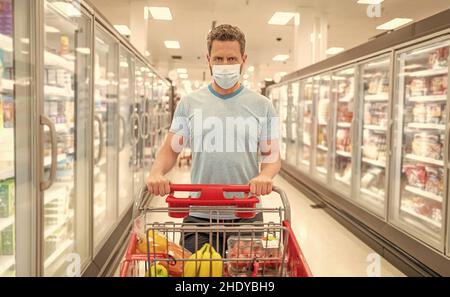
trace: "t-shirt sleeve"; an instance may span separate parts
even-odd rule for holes
[[[182,99],[176,107],[172,123],[169,131],[174,134],[182,136],[186,139],[189,139],[189,122],[187,108],[187,101],[186,99]]]
[[[263,120],[262,118],[261,129],[260,140],[263,141],[278,140],[279,138],[279,132],[280,128],[279,123],[279,117],[276,111],[271,102],[268,103],[268,108],[266,116]]]

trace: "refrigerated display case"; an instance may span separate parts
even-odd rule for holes
[[[330,98],[331,90],[331,83],[330,85],[331,78],[329,74],[313,77],[313,94],[315,101],[315,137],[314,141],[315,147],[314,156],[314,173],[320,179],[324,181],[328,180],[329,161],[330,139],[329,137],[331,133],[330,127],[331,111],[331,102]]]
[[[134,194],[135,198],[139,194],[140,188],[144,182],[144,141],[142,131],[142,127],[145,127],[142,121],[144,113],[144,107],[146,95],[145,92],[145,67],[144,63],[140,61],[136,61],[135,76],[135,82],[134,87],[135,91],[134,96],[134,108],[133,117],[136,119],[134,124],[132,124],[136,130],[134,134],[136,135],[135,138],[134,152],[135,158],[133,166]]]
[[[448,80],[450,38],[443,39],[412,47],[396,55],[397,70],[395,74],[396,78],[395,125],[393,148],[394,155],[393,178],[395,182],[392,191],[391,220],[395,225],[430,245],[442,251],[444,250],[444,240],[448,191],[447,184],[448,169],[445,163],[448,158],[449,141],[447,132],[448,124]]]
[[[356,200],[369,210],[380,216],[385,217],[386,198],[388,185],[387,175],[388,161],[388,132],[390,115],[389,112],[390,101],[391,61],[390,55],[368,61],[359,65],[360,72],[359,77],[358,99],[359,105],[358,112],[359,116],[358,123],[359,128],[358,132],[360,149],[357,150],[358,169],[355,175],[357,179],[356,183],[358,191]]]
[[[120,47],[119,94],[119,151],[118,190],[118,211],[120,218],[129,207],[133,200],[133,197],[129,194],[133,192],[133,166],[132,168],[134,157],[133,153],[132,128],[132,118],[134,98],[134,68],[135,60],[133,56],[128,50],[122,46]]]
[[[98,250],[105,239],[113,229],[117,219],[117,191],[118,137],[117,131],[119,130],[118,104],[119,66],[118,56],[119,44],[117,40],[100,26],[96,26],[95,31],[94,82],[94,136],[93,134],[94,144],[93,148],[94,156],[94,164],[93,171],[94,179],[93,183],[94,213],[94,249]]]
[[[75,7],[68,3],[57,1],[45,1],[44,10],[45,29],[44,50],[44,67],[41,71],[44,83],[43,119],[45,140],[43,162],[45,181],[42,186],[43,208],[43,232],[42,239],[44,264],[42,268],[45,276],[64,275],[67,256],[72,253],[78,254],[83,265],[89,257],[89,175],[91,171],[89,167],[89,119],[91,68],[91,33],[92,17],[88,15],[84,9]]]
[[[287,140],[288,118],[288,86],[286,85],[282,85],[279,90],[280,113],[281,127],[281,138],[282,136],[281,146],[280,151],[281,149],[281,158],[284,162],[285,161],[287,156]]]
[[[302,81],[300,86],[301,90],[300,107],[300,119],[299,126],[301,129],[299,136],[298,163],[299,168],[305,168],[309,170],[311,161],[312,151],[313,117],[313,106],[314,102],[313,81],[312,77]]]
[[[287,128],[287,145],[286,152],[287,150],[286,162],[292,166],[296,166],[297,162],[298,150],[298,130],[299,116],[298,112],[299,104],[299,82],[294,82],[288,85],[288,105]]]
[[[336,72],[332,75],[333,84],[332,93],[333,99],[334,133],[333,154],[332,152],[333,164],[333,171],[332,178],[333,184],[337,189],[346,193],[350,194],[351,190],[353,165],[352,159],[353,155],[353,121],[355,109],[354,103],[355,91],[355,69],[353,66]]]

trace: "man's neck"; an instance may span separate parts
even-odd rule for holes
[[[217,85],[215,81],[213,81],[212,86],[214,90],[215,91],[219,94],[223,96],[226,96],[232,94],[241,88],[241,83],[237,83],[233,88],[229,89],[223,89],[219,86]]]

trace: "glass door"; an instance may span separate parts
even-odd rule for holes
[[[359,166],[357,175],[358,179],[356,188],[360,189],[357,201],[380,216],[385,216],[385,205],[388,181],[386,169],[388,165],[388,138],[390,77],[391,61],[390,57],[383,57],[360,65],[359,92],[359,98],[360,106],[358,115],[362,115],[359,117],[360,129],[358,134],[360,146],[358,153]]]
[[[354,108],[355,84],[355,68],[351,67],[337,72],[333,74],[333,90],[334,124],[334,145],[333,156],[334,164],[333,183],[337,189],[346,194],[350,197],[352,176],[352,159],[353,145],[352,140]]]
[[[152,127],[155,124],[152,121],[154,117],[154,110],[155,106],[154,95],[154,86],[153,75],[151,71],[148,67],[143,68],[144,86],[143,111],[141,118],[142,128],[141,126],[142,131],[141,131],[143,140],[144,150],[144,179],[145,179],[151,168],[153,162],[154,152],[155,150],[153,146],[154,140],[154,135],[152,132]]]
[[[94,116],[94,168],[93,172],[94,178],[94,247],[96,251],[112,229],[117,221],[117,170],[118,158],[117,154],[119,141],[117,132],[119,120],[118,113],[119,112],[118,105],[118,43],[114,38],[104,31],[100,27],[96,27],[95,34],[95,65]]]
[[[134,58],[125,48],[121,47],[120,50],[120,56],[119,87],[120,91],[119,100],[119,151],[118,190],[118,204],[119,216],[123,215],[133,201],[133,158],[132,123],[134,84]]]
[[[314,101],[313,84],[313,78],[308,78],[308,79],[301,81],[300,87],[301,91],[300,108],[300,115],[301,119],[300,124],[301,132],[299,136],[300,144],[298,151],[299,155],[298,162],[299,167],[306,168],[308,172],[310,168],[311,157],[313,123],[313,105]]]
[[[134,194],[136,198],[141,188],[145,184],[144,175],[144,140],[142,136],[142,126],[143,128],[142,117],[145,100],[145,66],[141,61],[137,60],[136,62],[135,75],[135,81],[134,108],[132,116],[133,120],[132,124],[134,129],[133,136],[135,145],[134,146],[134,151],[135,159],[133,163]]]
[[[287,155],[287,133],[288,123],[287,125],[288,117],[288,89],[287,85],[284,85],[280,87],[280,110],[281,130],[281,134],[282,138],[281,145],[281,157],[282,161],[286,161]]]
[[[329,142],[330,128],[331,111],[330,102],[330,81],[331,79],[329,75],[320,76],[314,77],[314,87],[313,91],[316,102],[315,127],[315,174],[324,181],[326,181],[328,177],[329,159],[330,140]]]
[[[288,109],[289,113],[288,118],[288,128],[287,151],[287,163],[293,166],[297,166],[298,146],[298,115],[299,93],[299,85],[298,81],[293,83],[289,84],[289,105]]]
[[[391,219],[394,224],[423,241],[440,250],[444,250],[444,235],[445,209],[448,195],[446,181],[447,171],[444,160],[448,160],[447,151],[449,146],[446,131],[448,127],[448,118],[447,113],[448,95],[449,39],[420,45],[398,54],[396,58],[398,73],[396,73],[395,131],[393,140],[395,159],[392,169],[394,185],[392,195]]]
[[[58,1],[45,1],[45,11],[44,68],[42,73],[44,84],[44,116],[41,121],[47,127],[44,131],[44,174],[42,186],[43,196],[43,267],[45,276],[67,276],[68,255],[74,253],[80,256],[83,264],[89,260],[89,188],[90,176],[88,143],[90,127],[89,108],[90,104],[91,58],[91,29],[92,21],[82,9],[69,3]]]

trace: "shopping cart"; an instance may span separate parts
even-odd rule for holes
[[[290,225],[291,212],[289,202],[284,192],[276,186],[273,190],[280,197],[282,206],[277,208],[256,208],[260,198],[250,195],[250,186],[200,185],[171,185],[171,193],[166,199],[167,207],[151,207],[147,187],[143,187],[139,196],[138,209],[140,215],[136,218],[126,253],[120,267],[120,277],[158,276],[157,267],[161,265],[169,271],[171,276],[181,277],[190,276],[239,276],[258,277],[262,276],[291,277],[308,277],[312,275],[307,263]],[[167,214],[173,219],[183,219],[193,212],[209,213],[209,222],[198,223],[167,222],[163,223],[152,221],[159,214]],[[195,251],[201,250],[197,239],[205,234],[209,237],[209,257],[202,257],[185,249],[185,238],[187,234],[195,238]],[[243,222],[239,220],[228,221],[219,219],[219,214],[233,212],[237,218],[246,219],[254,218],[259,212],[276,219],[268,223],[262,222]],[[178,198],[174,195],[180,192],[199,193],[199,198]],[[194,265],[195,275],[186,273],[188,265]],[[222,252],[220,257],[212,257],[213,250]],[[235,193],[245,193],[245,198],[236,198]],[[224,193],[232,193],[234,198],[225,198]],[[206,269],[200,268],[206,264]]]

